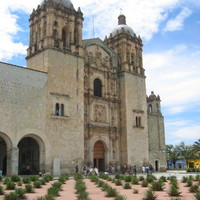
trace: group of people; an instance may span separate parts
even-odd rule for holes
[[[153,168],[151,164],[149,165],[144,166],[143,164],[142,171],[143,174],[152,175],[153,172]]]
[[[87,166],[84,166],[83,171],[85,176],[86,176],[90,173],[98,176],[99,175],[99,171],[97,167],[95,166],[96,167],[90,166],[91,167]]]

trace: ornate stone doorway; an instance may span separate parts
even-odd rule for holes
[[[97,141],[94,146],[94,157],[93,155],[94,160],[93,162],[95,167],[96,166],[99,170],[100,171],[105,171],[105,149],[103,143],[101,141]]]
[[[3,173],[3,175],[6,175],[7,171],[7,147],[5,142],[3,138],[1,136],[0,139],[0,169],[2,169]]]
[[[39,145],[38,145],[37,141],[30,137],[25,137],[20,141],[18,145],[19,151],[19,166],[18,164],[19,170],[19,174],[38,174],[39,170],[40,160],[39,154],[40,155],[39,149]]]

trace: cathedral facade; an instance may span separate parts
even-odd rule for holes
[[[139,168],[144,165],[151,164],[156,171],[166,171],[164,120],[160,108],[160,97],[152,92],[150,96],[146,96],[145,73],[142,60],[142,41],[126,23],[126,17],[121,14],[118,18],[118,24],[104,41],[97,38],[82,40],[83,13],[79,7],[76,12],[70,0],[45,0],[30,14],[30,41],[27,53],[27,67],[21,67],[1,62],[0,63],[0,166],[6,174],[26,174],[28,168],[31,174],[36,174],[40,171],[44,170],[57,176],[63,173],[74,173],[77,163],[80,170],[85,165],[97,166],[101,172],[113,165],[117,171],[120,171],[123,165],[131,166],[135,165]]]

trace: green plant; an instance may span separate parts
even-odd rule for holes
[[[149,183],[148,182],[146,179],[142,181],[141,186],[143,187],[147,187]]]
[[[52,184],[52,187],[59,188],[57,189],[61,190],[62,183],[59,181],[55,182]]]
[[[125,196],[119,195],[115,197],[115,200],[126,200],[128,198]]]
[[[41,185],[45,185],[46,183],[44,179],[40,179],[42,180],[39,180],[41,184]]]
[[[15,192],[17,195],[19,199],[25,198],[24,197],[24,196],[26,192],[26,190],[21,188],[17,188],[16,187]]]
[[[171,196],[178,196],[182,193],[178,191],[180,190],[173,185],[171,185],[169,189],[168,194]]]
[[[129,182],[126,182],[123,186],[124,189],[131,189],[131,186]]]
[[[125,182],[131,182],[132,176],[128,175],[130,176],[125,176],[124,178]]]
[[[154,181],[156,182],[152,182],[151,189],[154,191],[163,191],[163,182],[161,181]]]
[[[35,181],[33,184],[35,188],[41,188],[41,182],[39,181]]]
[[[163,182],[166,182],[167,181],[165,176],[161,176],[159,180]]]
[[[75,187],[77,194],[78,194],[86,190],[86,188],[85,183],[81,180],[77,180],[75,186]]]
[[[29,193],[33,193],[34,191],[33,192],[33,188],[32,184],[26,184],[25,187],[26,192]]]
[[[89,196],[88,192],[84,191],[82,191],[82,192],[78,194],[78,199],[83,200],[88,200],[88,194]]]
[[[22,180],[24,184],[27,184],[31,182],[30,179],[30,177],[24,177]]]
[[[114,179],[112,177],[108,177],[107,179],[108,181],[112,181]]]
[[[139,192],[139,190],[134,188],[133,191],[134,194],[138,194]]]
[[[137,185],[139,181],[137,177],[135,176],[133,176],[131,182],[133,184]]]
[[[189,191],[195,193],[196,191],[197,193],[199,189],[199,185],[192,185],[189,190]]]
[[[31,182],[35,182],[35,181],[39,180],[39,176],[35,175],[31,176],[30,177]]]
[[[185,183],[188,181],[188,177],[184,176],[182,178],[182,182]]]
[[[115,175],[115,179],[121,179],[121,175],[117,174]]]
[[[7,200],[18,200],[18,197],[16,193],[15,192],[11,192],[11,193],[5,195],[4,199]]]
[[[148,174],[146,179],[148,183],[151,183],[155,180],[154,176],[150,175],[149,176]]]
[[[139,179],[139,181],[143,181],[144,180],[144,176],[140,176]]]
[[[22,181],[21,180],[21,178],[17,175],[12,175],[11,177],[11,181],[16,182]]]
[[[200,200],[200,192],[196,192],[198,193],[194,194],[195,200]]]
[[[99,180],[98,180],[97,184],[99,187],[103,187],[104,183],[103,181]]]
[[[188,180],[186,183],[187,188],[188,187],[191,187],[192,185],[192,180]]]
[[[10,183],[11,179],[7,177],[7,178],[4,179],[3,184],[6,185],[9,181]]]
[[[21,182],[20,180],[17,184],[18,186],[22,186],[23,184],[22,180]]]
[[[105,182],[102,188],[103,191],[106,191],[110,186],[106,183]]]
[[[51,195],[55,197],[58,196],[60,190],[59,189],[59,188],[54,187],[50,187],[49,189],[48,187],[47,194],[50,195]]]
[[[117,190],[115,188],[109,187],[108,187],[105,192],[106,192],[106,197],[116,197],[118,194]]]
[[[122,185],[122,183],[120,179],[116,179],[115,184],[115,185],[120,186]]]
[[[52,195],[45,195],[45,200],[55,200],[55,197]]]
[[[4,193],[4,187],[2,186],[0,186],[0,195],[3,195]]]
[[[6,187],[7,190],[14,190],[16,186],[16,184],[10,180],[10,181],[7,182]]]
[[[150,189],[146,191],[144,195],[145,195],[144,200],[155,200],[157,197],[156,193]]]

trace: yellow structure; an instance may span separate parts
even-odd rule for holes
[[[189,160],[187,166],[187,168],[193,168],[200,169],[200,159],[196,159],[198,160]]]

